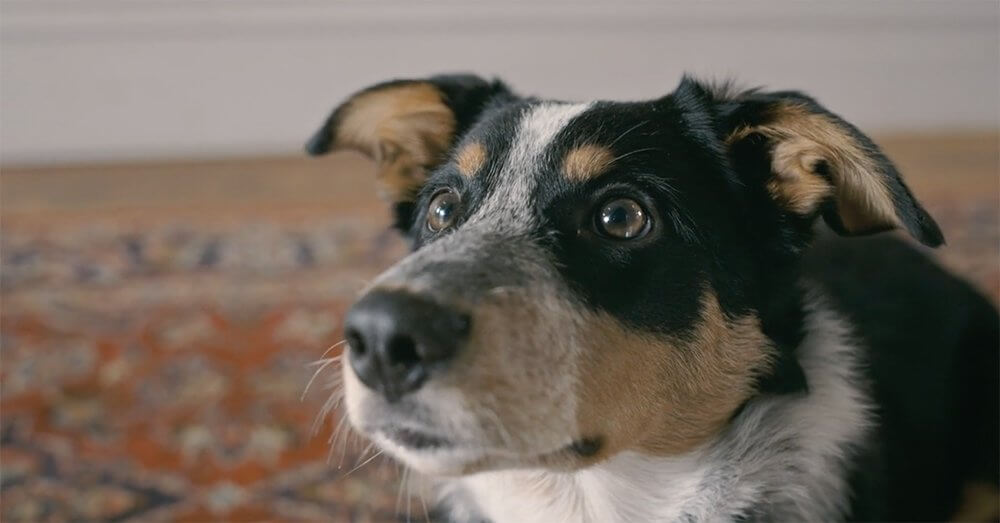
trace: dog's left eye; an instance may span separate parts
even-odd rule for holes
[[[427,226],[430,231],[437,233],[452,225],[457,218],[461,201],[459,195],[454,191],[449,189],[439,192],[432,198],[428,209],[427,222]]]
[[[603,234],[615,239],[626,240],[638,238],[646,234],[650,228],[648,215],[644,208],[634,200],[626,198],[615,198],[604,203],[599,209],[595,218],[597,229]]]

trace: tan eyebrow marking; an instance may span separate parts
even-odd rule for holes
[[[574,148],[567,153],[563,161],[563,174],[569,179],[575,181],[584,181],[592,179],[606,172],[614,161],[615,157],[610,148],[602,145],[588,144]]]
[[[456,163],[459,170],[465,177],[472,177],[481,170],[486,161],[487,156],[487,152],[483,144],[476,142],[472,142],[462,147],[456,156]]]

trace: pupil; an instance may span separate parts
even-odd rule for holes
[[[452,211],[453,207],[451,203],[447,202],[443,202],[436,208],[436,213],[437,217],[440,222],[446,222]]]
[[[602,207],[598,218],[604,233],[620,239],[630,239],[641,234],[646,224],[646,218],[643,209],[633,200],[623,198],[609,202]]]
[[[628,220],[628,211],[622,206],[616,206],[611,208],[611,209],[607,216],[606,221],[610,225],[624,225]]]

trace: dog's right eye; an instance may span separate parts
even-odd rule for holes
[[[436,233],[441,231],[452,225],[458,217],[459,209],[461,201],[459,195],[453,190],[448,189],[438,193],[432,198],[428,208],[427,221],[427,226],[430,231]]]
[[[611,238],[619,240],[628,240],[637,238],[646,234],[651,229],[647,211],[639,203],[634,200],[626,198],[615,198],[603,204],[595,217],[596,226],[601,233]]]

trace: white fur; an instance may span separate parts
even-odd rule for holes
[[[797,353],[810,387],[806,395],[755,398],[719,438],[698,450],[682,456],[666,458],[624,452],[594,467],[571,473],[556,473],[537,470],[486,472],[451,481],[443,485],[441,493],[457,522],[486,518],[494,522],[594,522],[607,523],[633,521],[726,521],[740,515],[756,515],[770,521],[819,521],[843,518],[848,500],[845,465],[856,443],[864,439],[872,420],[868,396],[857,369],[857,350],[846,323],[813,293],[808,307],[807,334]]]
[[[476,212],[464,227],[469,228],[476,224],[487,225],[491,231],[504,232],[515,230],[528,230],[535,224],[536,218],[530,204],[535,201],[533,194],[537,186],[537,173],[532,170],[540,165],[546,165],[544,156],[553,139],[572,119],[588,109],[591,104],[545,103],[529,107],[523,115],[505,162],[500,167],[500,181],[493,194]]]

